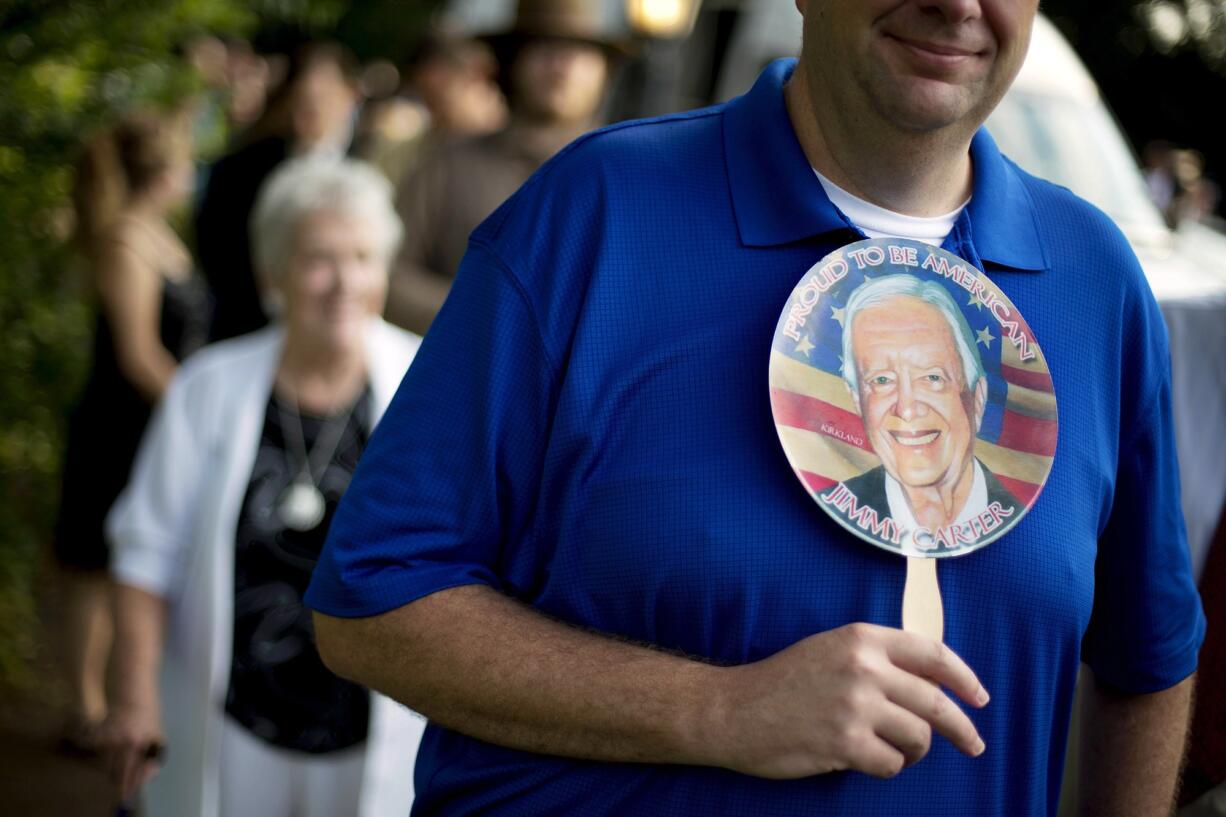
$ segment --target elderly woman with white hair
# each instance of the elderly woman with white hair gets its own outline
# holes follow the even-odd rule
[[[335,509],[371,432],[415,352],[420,339],[381,321],[389,264],[402,233],[387,182],[370,167],[350,160],[304,159],[288,162],[268,180],[257,201],[251,225],[254,258],[279,319],[268,329],[207,347],[186,363],[174,378],[146,434],[130,482],[108,519],[116,593],[116,698],[102,733],[125,801],[142,789],[150,817],[314,817],[406,815],[412,800],[411,762],[423,726],[415,714],[330,673],[315,648],[310,616],[301,602]]]

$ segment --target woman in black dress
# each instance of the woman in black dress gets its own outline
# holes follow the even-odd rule
[[[108,510],[127,481],[132,462],[151,411],[183,358],[206,340],[209,296],[201,278],[193,272],[190,254],[166,218],[188,196],[193,171],[186,115],[141,113],[127,118],[88,143],[77,171],[74,194],[81,243],[98,308],[92,369],[83,393],[70,418],[64,466],[61,509],[54,536],[55,553],[64,578],[63,607],[65,660],[72,707],[63,740],[66,749],[88,752],[95,749],[95,727],[106,715],[105,675],[110,646],[108,551],[102,528]]]

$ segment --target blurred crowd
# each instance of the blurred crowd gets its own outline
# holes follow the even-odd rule
[[[1205,175],[1205,160],[1203,154],[1193,149],[1179,147],[1165,140],[1156,140],[1147,144],[1142,153],[1143,171],[1150,197],[1161,213],[1169,227],[1174,228],[1186,221],[1201,222],[1217,220],[1215,215],[1221,202],[1221,190],[1217,183]]]
[[[511,28],[479,35],[438,27],[398,66],[384,60],[363,66],[337,42],[307,42],[284,54],[260,54],[247,41],[202,37],[183,49],[206,90],[169,110],[135,112],[84,141],[74,185],[77,237],[97,307],[94,357],[88,383],[72,413],[54,547],[65,592],[62,665],[73,697],[60,742],[65,752],[108,759],[121,805],[152,815],[404,815],[413,794],[406,764],[423,726],[414,714],[330,673],[314,648],[311,615],[301,602],[336,507],[374,426],[447,293],[471,232],[555,152],[600,122],[606,91],[625,48],[603,32],[597,4],[575,0],[522,0]]]

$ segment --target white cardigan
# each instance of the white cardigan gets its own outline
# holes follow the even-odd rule
[[[107,531],[112,544],[111,570],[115,580],[165,598],[170,605],[161,681],[163,714],[168,744],[165,766],[145,788],[145,806],[151,817],[218,817],[218,763],[219,739],[232,652],[234,557],[236,525],[256,455],[284,335],[277,326],[208,347],[185,361],[164,395],[145,434],[129,483],[108,516]],[[360,817],[406,817],[412,804],[414,760],[425,722],[420,716],[384,697],[373,695]],[[367,358],[374,418],[382,416],[421,340],[376,318],[367,332]]]

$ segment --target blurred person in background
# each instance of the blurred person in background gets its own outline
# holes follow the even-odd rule
[[[1201,152],[1191,149],[1174,150],[1172,164],[1176,190],[1168,220],[1176,227],[1184,221],[1203,221],[1211,217],[1217,209],[1220,197],[1220,190],[1217,184],[1205,176],[1205,159]]]
[[[467,245],[469,234],[548,159],[576,137],[595,126],[609,82],[610,70],[621,48],[603,31],[600,4],[589,0],[520,0],[512,29],[485,37],[499,58],[501,83],[510,105],[510,121],[503,130],[475,140],[443,146],[420,159],[420,166],[400,184],[398,207],[405,225],[405,241],[393,271],[387,316],[393,322],[420,333],[426,331],[445,298]]]
[[[231,134],[243,132],[258,119],[263,110],[272,72],[269,62],[253,50],[249,42],[236,38],[222,38],[205,34],[189,42],[185,49],[185,56],[196,72],[203,87],[193,128],[195,151],[198,159],[211,162],[223,154]]]
[[[385,153],[405,141],[414,138],[424,130],[427,114],[421,105],[398,94],[401,83],[401,73],[390,60],[376,59],[362,66],[359,82],[359,89],[363,101],[354,125],[354,133],[350,154],[373,165],[387,176],[381,163]]]
[[[125,484],[152,407],[160,399],[182,359],[205,342],[210,301],[203,280],[194,273],[189,252],[166,218],[191,189],[192,165],[187,114],[142,113],[130,116],[87,143],[77,170],[74,197],[79,236],[98,309],[92,367],[83,393],[70,418],[64,464],[61,507],[54,535],[55,554],[65,577],[63,642],[72,706],[62,748],[86,754],[97,748],[96,728],[106,714],[105,681],[111,638],[107,545],[104,536],[104,518]]]
[[[227,114],[232,131],[240,131],[253,125],[264,111],[269,93],[273,86],[279,86],[288,67],[284,56],[278,56],[271,59],[255,51],[251,43],[240,38],[229,37],[225,39],[226,51],[226,79],[229,92]]]
[[[416,115],[408,127],[401,127],[396,133],[389,133],[362,154],[394,181],[404,179],[416,168],[421,157],[456,139],[485,135],[499,130],[506,125],[507,113],[506,102],[496,82],[497,64],[489,45],[448,30],[438,29],[429,33],[407,63],[404,73],[405,87],[412,97],[397,96],[399,105],[389,111],[398,115],[387,122],[394,126],[406,121],[406,112],[412,110]]]
[[[1143,172],[1150,198],[1162,213],[1168,226],[1176,230],[1183,221],[1200,222],[1212,219],[1220,201],[1220,187],[1205,175],[1205,162],[1203,154],[1196,150],[1180,148],[1165,140],[1155,140],[1148,143],[1142,151]]]
[[[103,734],[122,795],[129,802],[143,785],[151,817],[284,817],[405,816],[412,801],[412,781],[402,765],[412,759],[423,724],[411,712],[329,672],[315,649],[310,613],[300,603],[336,508],[371,432],[416,351],[420,339],[381,321],[389,264],[401,234],[389,184],[375,169],[356,161],[315,156],[288,161],[270,177],[253,210],[251,233],[255,264],[278,305],[279,320],[257,333],[207,347],[175,378],[144,441],[130,484],[109,518],[116,592],[116,693]],[[164,740],[168,750],[160,771],[154,756]]]
[[[1176,182],[1173,169],[1174,145],[1165,140],[1153,140],[1145,145],[1141,153],[1143,174],[1150,199],[1167,218],[1176,192]]]
[[[444,30],[436,30],[430,34],[411,60],[406,70],[409,86],[426,107],[431,117],[431,131],[440,142],[450,137],[482,135],[498,131],[506,125],[508,114],[505,98],[497,84],[498,63],[491,49],[486,43]]]
[[[258,190],[273,169],[290,157],[308,155],[344,156],[349,150],[353,132],[353,124],[359,100],[356,60],[342,45],[327,42],[306,44],[294,54],[285,80],[270,96],[262,116],[251,128],[238,149],[219,160],[212,169],[195,218],[197,250],[203,272],[218,300],[211,338],[217,341],[256,330],[268,322],[252,266],[247,225]]]
[[[188,42],[184,48],[185,59],[194,71],[201,85],[192,126],[192,138],[197,158],[206,161],[214,159],[223,152],[231,129],[228,114],[230,96],[228,70],[228,50],[225,42],[219,38],[211,35],[202,35]]]

